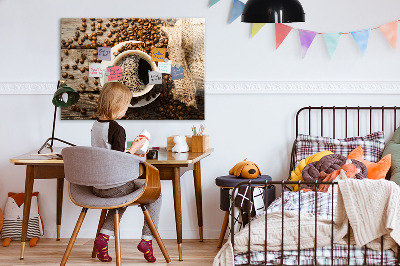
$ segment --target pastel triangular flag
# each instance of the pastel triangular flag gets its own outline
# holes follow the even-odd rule
[[[301,41],[302,51],[302,57],[304,58],[307,52],[315,37],[317,33],[317,32],[310,31],[299,29],[300,43]]]
[[[365,54],[368,44],[369,37],[370,33],[370,29],[365,29],[367,30],[357,31],[351,32],[351,33],[353,37],[360,49],[363,55]]]
[[[393,48],[395,51],[397,47],[397,37],[398,25],[398,21],[392,21],[394,22],[387,23],[378,27],[383,34],[386,38]]]
[[[276,41],[276,49],[278,49],[278,48],[290,32],[292,29],[293,28],[284,24],[279,23],[275,23]]]
[[[210,7],[211,7],[215,4],[221,0],[210,0],[209,8]]]
[[[253,38],[266,23],[253,23],[252,26],[252,33],[251,38]]]
[[[336,51],[339,41],[340,38],[342,34],[338,33],[325,33],[323,35],[327,48],[331,58],[333,57],[335,51]]]
[[[229,23],[231,23],[239,17],[242,13],[243,9],[245,5],[244,3],[238,0],[233,0],[233,4],[231,14],[229,21]]]

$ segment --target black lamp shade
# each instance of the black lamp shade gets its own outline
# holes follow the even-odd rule
[[[253,23],[280,23],[301,22],[305,22],[305,14],[303,8],[301,4],[298,0],[249,0],[245,5],[242,15],[242,22]]]
[[[54,93],[52,101],[53,105],[57,107],[68,107],[74,104],[78,101],[80,97],[78,93],[73,89],[65,84],[60,84],[58,90]],[[68,96],[67,103],[63,100],[62,96],[65,92]]]

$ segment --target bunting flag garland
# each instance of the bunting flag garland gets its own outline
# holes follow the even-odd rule
[[[318,32],[309,31],[300,29],[298,30],[299,32],[300,40],[302,48],[302,58],[304,58],[307,52],[315,37],[317,33]]]
[[[276,41],[276,49],[278,49],[278,48],[290,32],[292,29],[293,28],[284,24],[279,23],[275,23]]]
[[[332,59],[335,51],[336,51],[339,41],[340,38],[342,34],[340,33],[325,33],[323,35],[328,51],[331,57]]]
[[[277,50],[292,30],[298,30],[302,49],[302,57],[304,58],[306,54],[317,34],[322,35],[328,51],[331,58],[333,58],[339,44],[340,38],[343,34],[351,34],[362,54],[365,55],[367,49],[371,30],[380,30],[395,51],[397,48],[398,20],[397,20],[376,27],[358,31],[345,32],[325,33],[317,32],[295,28],[279,23],[275,23],[276,45]],[[229,18],[229,24],[236,20],[242,14],[245,4],[242,0],[230,0],[233,1],[232,8]],[[264,27],[266,23],[252,23],[252,28],[251,39]],[[210,0],[209,7],[211,7],[221,0]]]
[[[366,30],[359,31],[355,31],[351,32],[352,35],[357,44],[361,51],[364,56],[367,48],[370,33],[370,29],[364,29]]]
[[[211,7],[215,4],[221,0],[210,0],[209,8],[210,7]]]
[[[380,31],[381,31],[388,41],[395,51],[397,48],[397,37],[398,25],[398,21],[392,21],[394,22],[387,23],[378,27]]]
[[[251,38],[253,38],[266,23],[252,23],[252,31]]]
[[[230,16],[229,23],[231,23],[235,20],[240,16],[241,16],[243,10],[245,5],[244,3],[238,0],[233,0],[233,4],[231,14]]]

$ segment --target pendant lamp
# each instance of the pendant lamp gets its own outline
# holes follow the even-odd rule
[[[53,153],[53,141],[56,140],[63,143],[67,144],[71,146],[76,146],[73,144],[68,142],[61,139],[57,138],[54,137],[55,129],[55,123],[56,119],[57,107],[68,107],[74,104],[78,101],[80,97],[78,93],[73,89],[65,84],[64,81],[59,81],[57,85],[57,89],[53,96],[52,101],[53,105],[55,106],[53,120],[53,125],[52,134],[51,138],[48,138],[39,150],[38,153],[39,155],[45,147],[50,148],[50,149]]]
[[[243,9],[241,21],[248,23],[282,23],[301,22],[305,22],[305,16],[303,8],[301,4],[298,0],[248,0]]]

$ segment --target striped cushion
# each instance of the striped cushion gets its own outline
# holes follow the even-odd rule
[[[22,218],[19,218],[15,220],[4,220],[3,227],[1,233],[3,239],[6,238],[10,238],[13,240],[21,240],[22,224]],[[34,237],[40,238],[40,237],[39,217],[33,217],[29,219],[28,226],[27,239],[30,239]]]
[[[384,135],[383,131],[377,131],[379,132],[372,133],[363,137],[354,137],[342,139],[335,139],[327,137],[314,136],[299,134],[296,140],[296,153],[295,160],[296,166],[303,159],[316,153],[324,150],[328,150],[334,153],[343,155],[347,157],[350,152],[358,146],[361,146],[364,152],[364,159],[371,162],[377,162],[380,160],[384,147]]]

